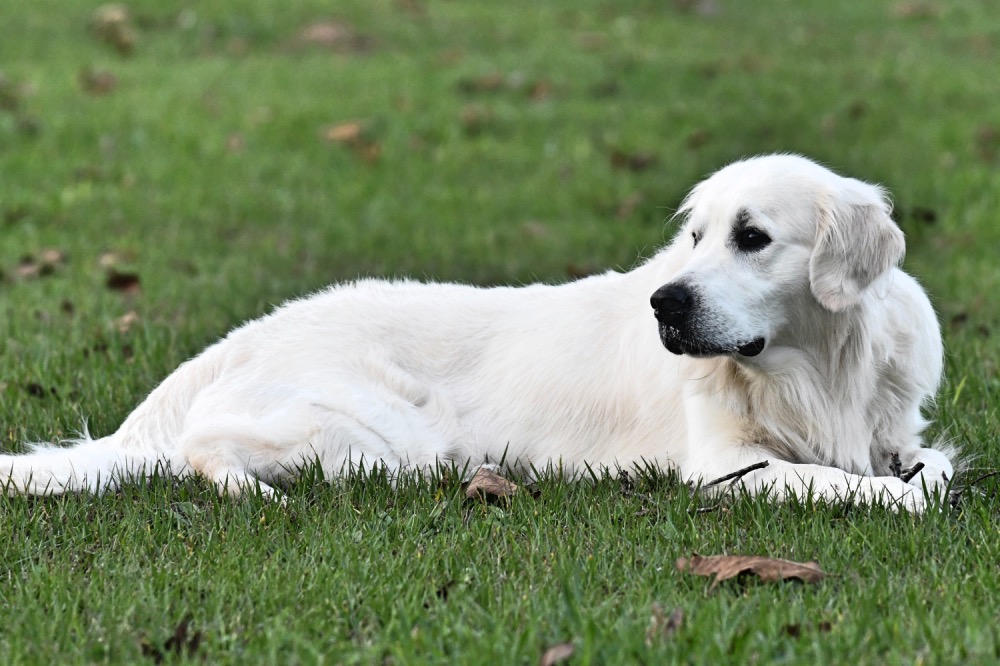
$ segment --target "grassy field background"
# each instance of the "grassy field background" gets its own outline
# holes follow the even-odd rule
[[[0,446],[16,451],[25,440],[70,437],[86,417],[94,434],[108,434],[173,367],[236,324],[286,299],[356,275],[411,276],[488,284],[562,280],[609,267],[628,268],[671,236],[668,219],[689,186],[730,160],[764,151],[800,151],[844,173],[888,186],[909,244],[906,265],[929,288],[950,350],[931,435],[951,436],[972,458],[971,482],[998,467],[1000,175],[1000,16],[992,0],[850,2],[697,0],[474,3],[412,0],[129,2],[126,21],[95,29],[97,2],[42,0],[14,7],[7,1],[0,33]],[[319,484],[312,473],[288,490],[288,508],[219,498],[203,482],[157,480],[105,497],[0,498],[0,662],[8,664],[192,661],[215,663],[537,663],[548,647],[569,642],[572,663],[988,663],[1000,658],[1000,542],[996,476],[976,482],[957,508],[919,518],[847,506],[781,506],[742,497],[713,508],[670,478],[640,475],[631,486],[612,475],[590,486],[547,482],[500,505],[466,504],[454,476],[390,489],[383,478]],[[818,562],[832,576],[815,585],[710,582],[674,570],[675,559],[693,552],[766,555]],[[677,629],[652,620],[655,607],[684,616]]]

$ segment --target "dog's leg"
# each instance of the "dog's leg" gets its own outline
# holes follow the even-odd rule
[[[769,492],[777,499],[784,499],[793,496],[801,500],[820,498],[830,501],[853,501],[868,504],[882,504],[894,509],[902,509],[917,513],[923,512],[928,506],[923,490],[894,477],[871,477],[849,473],[837,468],[812,464],[795,464],[773,458],[768,460],[768,467],[749,473],[738,482],[751,493]]]
[[[448,458],[441,453],[448,449],[440,436],[428,427],[419,409],[400,400],[391,401],[384,393],[356,388],[332,387],[321,393],[287,387],[276,401],[264,401],[258,392],[253,410],[258,416],[247,415],[247,405],[223,392],[223,401],[213,401],[208,407],[200,405],[191,417],[178,443],[184,462],[190,469],[212,481],[225,493],[240,494],[259,485],[265,495],[272,496],[278,494],[266,483],[296,475],[303,466],[317,461],[327,477],[338,477],[363,468],[383,467],[391,477],[408,468],[425,469]]]
[[[910,478],[909,483],[919,488],[925,487],[930,491],[944,490],[954,476],[954,468],[951,461],[950,451],[943,451],[933,448],[918,448],[900,453],[900,461],[904,474],[909,470],[914,470],[918,464],[922,464],[920,470]]]
[[[254,465],[254,456],[259,457],[261,449],[267,446],[259,437],[250,437],[232,427],[232,419],[228,433],[217,427],[188,433],[182,441],[181,449],[186,463],[192,470],[215,484],[221,494],[227,494],[235,497],[254,494],[258,488],[262,496],[269,499],[276,499],[279,495],[275,489],[260,479]]]
[[[717,448],[718,455],[712,457],[708,446],[702,449],[701,464],[684,470],[685,477],[696,483],[705,483],[760,462],[767,462],[766,466],[752,471],[734,481],[717,485],[711,490],[718,492],[727,488],[740,487],[752,494],[767,493],[777,501],[794,497],[804,501],[811,498],[837,502],[854,501],[869,504],[880,503],[895,509],[902,509],[917,513],[923,512],[928,506],[922,489],[895,477],[872,477],[849,473],[839,468],[813,464],[796,464],[775,458],[769,453],[747,445],[739,446],[740,455],[732,456],[733,445]]]

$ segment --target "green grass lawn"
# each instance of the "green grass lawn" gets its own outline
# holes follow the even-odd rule
[[[233,325],[333,281],[373,274],[513,285],[631,266],[671,236],[668,220],[688,187],[730,160],[760,152],[795,151],[892,190],[908,244],[906,267],[926,285],[940,313],[949,357],[930,435],[947,434],[971,456],[970,482],[997,468],[1000,336],[1000,106],[997,95],[1000,18],[992,0],[914,1],[738,0],[475,2],[405,0],[130,2],[128,31],[99,39],[92,25],[97,4],[73,0],[6,1],[0,36],[0,449],[17,450],[25,440],[71,437],[85,418],[94,434],[110,434],[157,381]],[[103,497],[0,498],[0,664],[208,662],[212,663],[536,663],[549,646],[572,643],[571,663],[991,663],[1000,658],[1000,524],[997,476],[977,482],[956,508],[918,518],[859,507],[785,504],[739,497],[713,507],[668,476],[639,475],[631,488],[614,475],[577,485],[547,481],[500,504],[465,503],[456,475],[392,487],[380,477],[320,484],[314,472],[287,489],[288,505],[221,498],[204,482],[157,479]],[[820,583],[712,582],[676,571],[675,560],[692,553],[765,555],[818,563],[830,576]],[[651,620],[655,608],[684,617],[674,630]]]

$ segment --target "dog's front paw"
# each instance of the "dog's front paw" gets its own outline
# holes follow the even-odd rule
[[[909,484],[921,489],[925,488],[930,492],[935,492],[943,490],[947,487],[953,476],[953,466],[945,454],[935,449],[923,448],[901,455],[902,468],[900,477]]]
[[[870,479],[869,492],[871,498],[893,509],[907,511],[917,514],[925,512],[928,507],[927,497],[922,489],[915,487],[899,478],[893,477],[875,477]]]

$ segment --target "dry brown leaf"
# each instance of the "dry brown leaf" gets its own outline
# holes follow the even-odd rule
[[[598,269],[592,265],[572,263],[566,266],[566,273],[570,280],[575,280],[584,278],[595,274]]]
[[[115,319],[115,325],[118,331],[123,334],[128,332],[132,327],[136,323],[139,321],[139,316],[133,309],[121,316]]]
[[[39,262],[45,265],[56,266],[54,265],[65,263],[66,259],[66,253],[56,248],[48,248],[41,251],[39,255]]]
[[[100,256],[98,260],[98,264],[101,268],[108,269],[125,262],[126,260],[123,256],[116,252],[112,251],[105,251]]]
[[[610,159],[611,164],[614,168],[637,172],[646,171],[657,164],[658,160],[657,156],[651,153],[641,152],[628,152],[617,149],[611,152]]]
[[[41,268],[38,263],[31,259],[23,259],[15,269],[14,274],[17,278],[24,279],[28,279],[38,277],[41,273]]]
[[[362,136],[364,128],[363,122],[357,121],[351,121],[327,127],[323,131],[323,135],[326,140],[338,143],[352,143],[359,140]]]
[[[529,86],[528,95],[533,101],[543,101],[551,97],[553,92],[553,86],[548,80],[539,80],[534,82]]]
[[[598,32],[582,32],[576,35],[576,41],[580,48],[589,51],[596,51],[604,49],[607,45],[608,39],[605,34]]]
[[[500,72],[492,72],[479,76],[460,79],[457,84],[458,90],[465,94],[472,94],[498,91],[507,84],[507,78]]]
[[[353,27],[343,21],[328,20],[311,23],[300,30],[298,37],[299,42],[304,45],[325,48],[341,53],[361,53],[370,51],[375,47],[375,42],[370,36],[358,34]]]
[[[137,35],[128,8],[122,4],[113,3],[103,5],[97,8],[92,15],[90,25],[92,31],[99,39],[112,47],[122,55],[127,56],[131,54],[137,41]]]
[[[990,125],[983,125],[978,128],[974,136],[974,151],[979,158],[986,162],[994,162],[1000,153],[1000,128]]]
[[[823,579],[826,575],[815,561],[803,563],[787,560],[756,556],[701,556],[694,553],[691,558],[679,558],[676,563],[677,570],[703,576],[714,576],[712,588],[722,581],[744,574],[754,574],[764,581],[780,581],[790,579],[798,579],[804,582],[817,582]]]
[[[527,238],[536,239],[545,238],[552,235],[551,229],[544,223],[536,220],[529,220],[521,225],[521,231]]]
[[[93,95],[103,95],[112,92],[117,86],[118,82],[117,78],[112,72],[105,70],[88,67],[81,69],[78,75],[78,81],[83,91]]]
[[[465,133],[470,136],[480,134],[494,124],[495,119],[492,109],[476,104],[470,104],[463,107],[460,113],[460,123]]]
[[[682,626],[684,615],[682,609],[678,608],[674,609],[669,616],[666,615],[662,606],[658,603],[654,602],[652,606],[650,624],[646,632],[645,640],[647,647],[652,646],[658,639],[671,637]]]
[[[370,123],[359,121],[351,121],[325,127],[322,132],[323,139],[346,146],[365,161],[371,163],[377,162],[381,156],[382,151],[380,142],[375,139]]]
[[[641,192],[633,192],[618,204],[615,215],[616,219],[621,220],[625,220],[633,214],[639,205],[643,203],[643,196]]]
[[[516,492],[518,487],[507,479],[486,467],[480,467],[466,487],[466,497],[470,499],[479,498],[488,500],[502,498],[508,498]]]
[[[14,112],[18,110],[21,105],[23,94],[23,90],[0,71],[0,110]]]
[[[204,634],[200,631],[190,632],[192,617],[190,612],[177,626],[170,637],[163,643],[162,648],[145,636],[140,636],[139,642],[143,655],[149,658],[156,664],[161,664],[170,654],[192,656],[198,652]]]
[[[355,153],[368,163],[374,163],[378,161],[381,156],[382,149],[380,143],[373,141],[369,142],[366,142],[356,148]]]
[[[106,285],[109,289],[127,294],[133,294],[141,290],[139,273],[121,270],[113,267],[107,271]]]
[[[553,666],[563,662],[571,657],[575,651],[575,646],[571,643],[563,643],[548,648],[543,654],[539,662],[540,666]]]
[[[905,1],[897,2],[890,8],[890,13],[893,18],[902,19],[923,19],[936,18],[940,11],[935,3],[909,0]]]
[[[395,5],[397,8],[410,14],[414,17],[423,18],[427,12],[425,4],[418,0],[396,0]]]
[[[18,278],[23,279],[28,279],[50,275],[54,273],[57,267],[66,262],[66,254],[61,250],[53,248],[48,248],[41,251],[37,257],[30,255],[22,257],[13,274]]]

